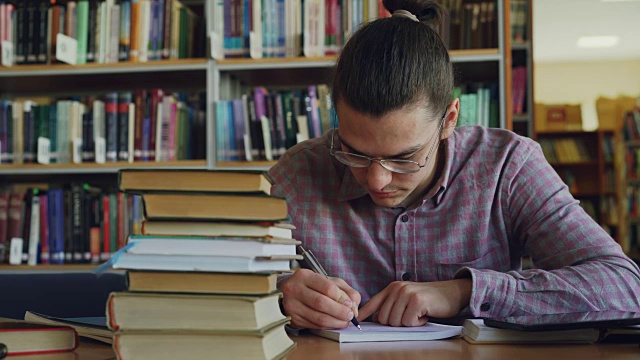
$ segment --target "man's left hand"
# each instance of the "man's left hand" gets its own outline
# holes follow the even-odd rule
[[[422,283],[397,281],[390,284],[383,290],[371,298],[359,311],[358,319],[362,321],[375,313],[373,320],[381,324],[395,326],[422,326],[427,322],[429,317],[446,318],[455,316],[469,304],[472,290],[472,279],[457,279],[448,281]]]

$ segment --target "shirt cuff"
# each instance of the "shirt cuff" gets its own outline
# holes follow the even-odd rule
[[[485,318],[488,317],[505,317],[510,315],[513,307],[516,294],[516,279],[506,274],[491,270],[481,269],[474,269],[465,267],[456,272],[454,279],[467,278],[472,278],[472,291],[470,299],[469,308],[473,316]]]

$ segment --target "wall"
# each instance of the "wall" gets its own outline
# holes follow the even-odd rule
[[[599,96],[614,97],[619,95],[640,96],[640,59],[636,60],[588,62],[558,62],[554,63],[540,62],[535,62],[534,69],[534,82],[535,102],[540,103],[554,104],[563,103],[580,103],[582,107],[583,129],[588,130],[593,130],[597,128],[598,124],[595,105],[595,101]]]

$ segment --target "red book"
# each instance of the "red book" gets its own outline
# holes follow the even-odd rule
[[[25,196],[25,193],[12,193],[9,200],[8,219],[7,240],[10,241],[13,237],[22,238],[22,208]]]
[[[49,229],[49,225],[48,218],[49,220],[48,209],[48,198],[46,194],[39,194],[40,202],[40,244],[41,248],[40,253],[40,263],[45,264],[50,264],[50,252]]]
[[[102,260],[109,260],[111,254],[110,243],[111,236],[110,231],[110,211],[109,196],[104,194],[103,199],[103,239]]]
[[[8,355],[17,355],[40,354],[64,352],[69,352],[74,350],[78,347],[79,343],[77,332],[72,327],[53,326],[34,323],[21,320],[5,319],[0,319],[0,338],[6,346],[8,350]]]
[[[9,205],[10,193],[6,191],[4,192],[0,192],[0,263],[4,262],[4,257],[8,252],[9,243],[8,232],[8,219]],[[5,252],[2,251],[3,247]]]

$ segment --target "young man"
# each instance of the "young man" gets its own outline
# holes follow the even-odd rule
[[[425,323],[430,317],[443,318],[466,312],[482,317],[608,310],[640,311],[640,277],[637,266],[623,254],[617,243],[583,211],[545,158],[536,143],[505,130],[476,127],[455,128],[459,112],[459,100],[451,99],[453,76],[447,51],[435,31],[441,12],[435,1],[384,1],[392,17],[371,22],[354,34],[340,55],[332,91],[340,128],[290,149],[270,172],[276,183],[271,193],[286,196],[298,239],[314,253],[331,276],[330,280],[304,269],[282,279],[283,305],[294,326],[310,328],[344,328],[355,315],[361,320],[373,315],[373,320],[394,326],[417,326]],[[526,254],[532,258],[537,269],[521,271],[521,258]]]

